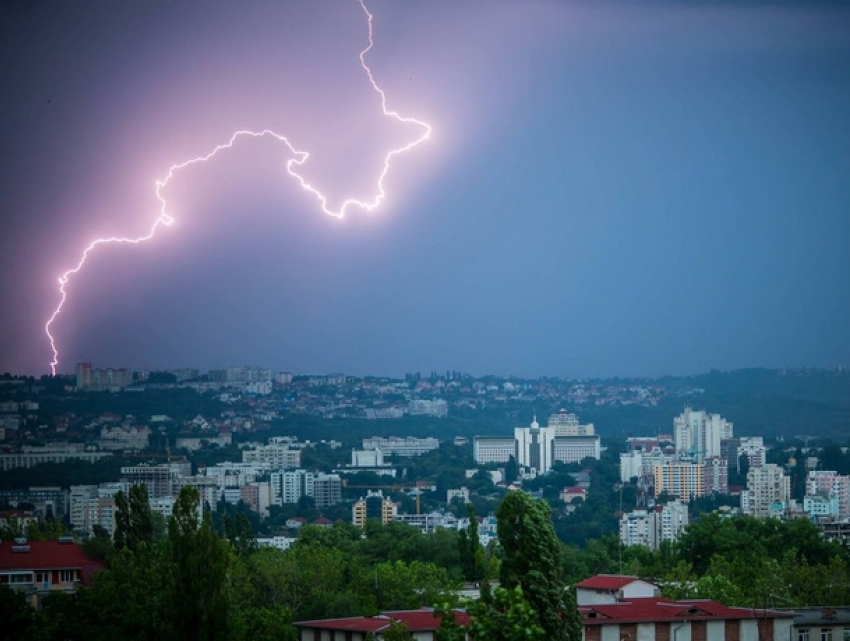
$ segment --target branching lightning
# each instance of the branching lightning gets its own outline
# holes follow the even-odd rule
[[[286,166],[287,172],[299,182],[301,188],[315,196],[322,211],[326,214],[340,218],[344,217],[349,207],[353,206],[369,211],[378,207],[386,195],[383,184],[393,158],[417,146],[431,136],[431,125],[414,118],[402,116],[395,111],[388,109],[386,95],[374,79],[372,72],[365,59],[366,54],[373,48],[373,16],[368,10],[363,0],[357,0],[367,17],[368,31],[368,45],[359,53],[359,59],[372,87],[380,96],[383,114],[400,122],[414,124],[423,129],[420,136],[404,146],[390,151],[385,156],[382,169],[377,181],[376,196],[370,201],[362,201],[352,198],[345,200],[337,211],[328,207],[327,197],[303,178],[296,170],[308,160],[309,152],[297,150],[286,137],[268,129],[260,131],[240,130],[235,132],[226,143],[220,144],[207,154],[171,166],[163,179],[157,181],[155,192],[160,205],[158,215],[147,234],[136,238],[122,237],[99,238],[91,242],[84,250],[77,264],[59,277],[60,301],[44,326],[54,357],[49,365],[54,376],[60,359],[57,342],[50,329],[60,314],[68,298],[67,286],[71,277],[81,271],[91,253],[100,246],[111,244],[139,244],[152,239],[160,226],[170,226],[175,220],[167,211],[167,203],[162,193],[178,171],[191,165],[208,161],[221,151],[231,148],[239,138],[246,137],[256,138],[269,136],[283,143],[295,157],[288,160]]]

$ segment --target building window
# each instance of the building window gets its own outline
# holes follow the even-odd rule
[[[60,582],[67,583],[75,581],[76,570],[61,570],[60,575]]]
[[[35,582],[39,584],[44,583],[50,584],[50,571],[39,571],[35,573]]]
[[[850,641],[850,628],[846,627],[843,629],[842,640],[843,641]]]
[[[833,633],[832,629],[821,629],[820,637],[820,641],[833,641]]]
[[[810,633],[808,629],[800,629],[797,633],[797,641],[810,641]]]
[[[18,573],[16,574],[3,575],[4,583],[15,584],[27,584],[33,582],[33,573]]]

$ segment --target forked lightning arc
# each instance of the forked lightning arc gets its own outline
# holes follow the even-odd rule
[[[309,152],[297,150],[286,137],[268,129],[260,131],[237,130],[227,142],[217,146],[207,154],[171,166],[163,179],[157,181],[155,192],[160,205],[158,215],[147,234],[136,238],[122,237],[99,238],[91,242],[84,250],[76,266],[63,273],[58,280],[60,296],[59,303],[45,324],[44,330],[49,340],[53,355],[50,366],[54,376],[60,359],[56,340],[51,331],[52,326],[61,312],[68,298],[67,286],[71,277],[81,271],[91,252],[100,246],[108,244],[138,244],[152,239],[159,227],[171,225],[174,219],[167,211],[167,204],[162,192],[177,172],[186,167],[209,160],[221,151],[232,147],[239,138],[269,136],[283,143],[295,157],[286,162],[286,171],[298,181],[302,188],[315,196],[322,211],[326,214],[340,218],[344,216],[349,207],[354,206],[370,211],[375,209],[384,200],[385,192],[383,184],[393,158],[415,147],[429,138],[431,131],[430,125],[414,118],[404,117],[387,107],[386,95],[376,82],[370,68],[366,63],[365,56],[373,48],[373,16],[368,10],[363,0],[357,0],[367,17],[368,31],[368,45],[359,53],[359,59],[372,87],[380,96],[383,114],[404,123],[410,123],[421,127],[422,132],[420,136],[402,147],[390,151],[385,155],[382,170],[377,181],[377,190],[373,200],[365,202],[352,198],[345,200],[336,212],[328,207],[327,197],[305,180],[296,170],[309,159]]]

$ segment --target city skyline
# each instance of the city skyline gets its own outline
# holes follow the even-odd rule
[[[375,21],[375,45],[368,60],[392,107],[433,124],[433,140],[393,168],[381,210],[328,221],[281,176],[285,159],[263,141],[248,143],[214,165],[180,176],[170,195],[182,222],[156,245],[132,252],[103,252],[74,285],[74,299],[57,330],[67,348],[60,372],[71,373],[77,361],[149,370],[185,362],[206,370],[229,363],[256,363],[291,371],[391,375],[454,368],[479,374],[576,377],[677,375],[749,367],[835,367],[850,362],[844,330],[850,320],[849,183],[850,167],[850,9],[835,3],[648,5],[531,2],[523,5],[394,3],[367,2]],[[317,6],[218,3],[210,10],[154,3],[142,8],[81,3],[48,12],[26,4],[1,8],[4,94],[0,114],[3,234],[1,295],[0,371],[44,374],[51,357],[41,329],[56,301],[55,280],[95,234],[142,233],[157,205],[150,187],[172,163],[202,153],[240,127],[298,132],[297,146],[316,150],[308,178],[340,200],[346,193],[370,194],[381,153],[411,137],[409,130],[384,124],[357,60],[367,32],[355,0]]]

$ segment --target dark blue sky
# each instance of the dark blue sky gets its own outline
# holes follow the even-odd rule
[[[325,216],[281,169],[289,156],[269,141],[246,141],[209,164],[178,175],[166,194],[177,223],[145,246],[102,249],[70,285],[70,301],[55,325],[63,372],[84,358],[100,366],[151,368],[258,363],[285,371],[389,374],[452,368],[479,374],[588,376],[677,374],[751,366],[832,366],[850,363],[850,12],[845,4],[808,2],[379,2],[368,3],[375,16],[375,48],[367,58],[393,109],[429,121],[435,134],[425,146],[397,159],[386,181],[388,200],[374,213],[353,212],[342,221]],[[381,156],[412,133],[384,118],[356,60],[367,33],[357,2],[85,2],[4,3],[0,9],[0,268],[0,371],[44,373],[52,357],[42,326],[58,301],[55,278],[76,262],[83,247],[98,234],[143,234],[157,214],[153,184],[173,164],[207,152],[237,129],[271,127],[313,154],[307,177],[338,201],[351,193],[371,198]]]

